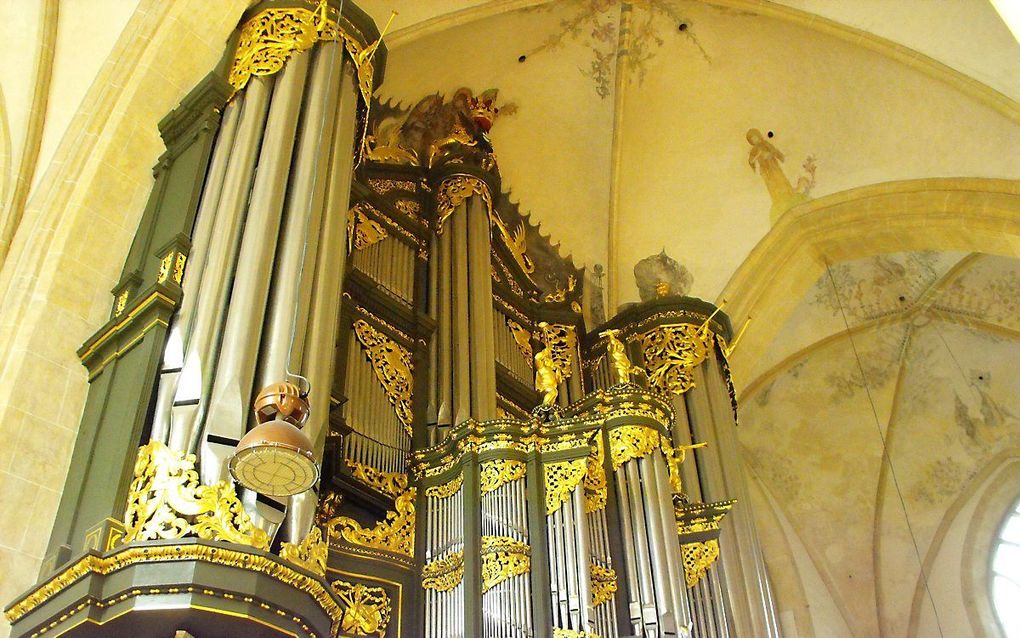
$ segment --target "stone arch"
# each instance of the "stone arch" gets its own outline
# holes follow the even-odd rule
[[[824,273],[826,265],[886,253],[916,250],[966,251],[1020,257],[1020,181],[978,178],[936,178],[882,183],[847,190],[801,204],[787,211],[732,275],[719,299],[737,327],[748,318],[753,318],[740,345],[733,353],[732,366],[737,370],[750,368],[749,363],[766,352],[773,338],[810,286]]]

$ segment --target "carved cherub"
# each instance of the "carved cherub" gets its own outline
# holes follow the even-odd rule
[[[611,329],[600,333],[607,338],[607,350],[616,375],[616,382],[619,384],[625,384],[630,383],[630,378],[631,374],[637,371],[637,367],[632,364],[627,356],[624,345],[617,337],[620,331],[616,329]]]

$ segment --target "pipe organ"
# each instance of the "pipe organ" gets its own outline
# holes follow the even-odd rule
[[[163,201],[161,177],[133,252],[160,256],[154,293],[169,301],[165,339],[135,351],[140,360],[163,362],[130,380],[141,409],[132,430],[110,419],[94,425],[139,452],[129,475],[87,479],[127,498],[97,519],[56,529],[48,579],[6,611],[18,636],[65,625],[77,582],[106,594],[79,607],[119,632],[179,623],[197,636],[231,630],[267,635],[463,638],[614,638],[779,636],[740,467],[735,402],[725,355],[732,337],[728,317],[706,301],[669,295],[626,307],[602,325],[591,325],[583,274],[501,192],[499,169],[487,135],[496,114],[495,97],[460,89],[450,101],[432,95],[413,109],[386,108],[370,99],[384,62],[377,29],[352,3],[276,1],[257,4],[246,13],[219,77],[221,88],[197,173],[189,178],[194,211],[176,234],[163,230],[177,209]],[[281,383],[278,420],[295,401],[312,414],[304,433],[322,476],[314,489],[290,496],[263,494],[227,471],[239,441],[265,424],[247,409],[262,388]],[[135,283],[147,270],[127,270],[110,318],[113,327],[147,303]],[[200,565],[191,584],[146,582],[153,562]],[[124,394],[127,380],[96,369],[90,406]],[[278,456],[297,443],[258,439],[253,458]],[[71,486],[61,507],[73,521],[90,495]],[[276,459],[268,483],[298,467]],[[138,597],[134,612],[117,615],[119,601]],[[382,120],[396,136],[378,137]],[[79,557],[81,531],[90,540]]]

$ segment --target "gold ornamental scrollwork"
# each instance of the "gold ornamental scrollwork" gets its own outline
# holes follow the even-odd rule
[[[192,535],[208,540],[221,540],[269,550],[269,538],[265,531],[255,527],[229,482],[221,481],[211,485],[202,485],[195,469],[195,456],[174,451],[159,441],[152,441],[139,449],[124,517],[125,543],[140,540],[177,539]]]
[[[434,498],[443,499],[451,497],[459,491],[463,482],[463,476],[461,473],[446,483],[426,488],[425,495],[430,498]]]
[[[285,542],[281,543],[280,557],[321,576],[325,576],[328,553],[328,544],[322,537],[321,529],[314,526],[304,540],[296,544]]]
[[[477,177],[465,175],[456,175],[443,180],[436,191],[436,210],[437,214],[436,229],[437,234],[442,234],[446,221],[460,204],[465,200],[473,195],[481,196],[486,205],[487,209],[492,210],[492,198],[487,185],[484,181]]]
[[[358,318],[353,325],[356,337],[371,361],[377,378],[382,385],[407,435],[411,437],[413,370],[410,352],[364,321]]]
[[[422,588],[441,592],[450,591],[462,582],[464,573],[464,559],[463,550],[458,550],[445,557],[428,562],[422,568]]]
[[[688,588],[692,588],[706,575],[709,568],[721,554],[717,538],[703,542],[688,543],[681,545],[682,557],[685,573],[685,579]]]
[[[346,464],[351,470],[352,476],[366,485],[390,497],[395,498],[405,491],[408,486],[407,474],[395,472],[384,472],[368,465],[347,460]]]
[[[587,474],[587,457],[573,460],[549,463],[544,466],[545,488],[545,500],[547,516],[555,513],[569,498],[574,489],[580,484]]]
[[[535,272],[535,265],[531,257],[527,255],[526,228],[522,221],[513,232],[508,228],[494,207],[492,196],[486,183],[478,177],[467,175],[454,175],[443,180],[437,189],[436,196],[436,209],[437,213],[436,232],[442,234],[446,221],[463,201],[473,195],[479,195],[484,202],[490,224],[495,227],[501,239],[526,277],[534,284],[531,274]]]
[[[530,572],[530,545],[509,537],[495,536],[481,536],[481,554],[482,592],[487,591],[501,582],[518,575]]]
[[[596,563],[591,563],[591,582],[592,604],[594,608],[611,600],[618,588],[616,571],[611,568],[600,565]]]
[[[484,494],[494,491],[507,483],[523,478],[526,473],[526,465],[524,461],[505,459],[498,459],[481,463],[479,472],[480,478],[480,492]]]
[[[348,249],[362,250],[388,237],[388,233],[382,225],[366,216],[362,211],[363,206],[360,202],[348,211],[347,223]]]
[[[577,630],[557,628],[553,628],[553,638],[599,638],[598,634]]]
[[[563,380],[571,376],[577,349],[577,338],[575,329],[571,326],[556,324],[549,324],[541,321],[538,325],[539,329],[538,338],[551,350],[552,362],[553,367]]]
[[[506,323],[512,334],[515,344],[525,359],[529,367],[534,367],[533,358],[534,355],[531,340],[532,334],[520,324],[512,319],[506,317]]]
[[[691,324],[671,324],[659,326],[641,336],[645,368],[647,372],[650,387],[664,393],[672,393],[679,396],[696,386],[693,379],[693,370],[705,361],[713,343],[713,337],[706,325],[699,326]]]
[[[335,580],[330,585],[344,606],[341,613],[339,628],[342,633],[355,636],[375,636],[383,638],[391,618],[391,605],[389,597],[382,587],[369,587],[364,584]]]
[[[415,507],[414,503],[416,492],[415,488],[410,488],[397,497],[395,503],[396,511],[387,512],[385,519],[371,529],[366,529],[354,519],[341,516],[330,521],[327,526],[330,538],[339,537],[355,545],[392,552],[409,556],[413,556],[415,516]]]
[[[589,513],[601,510],[606,506],[607,498],[607,479],[604,466],[604,448],[601,437],[598,436],[592,451],[586,460],[586,474],[583,482],[585,493],[585,512]]]
[[[633,459],[642,458],[650,454],[655,450],[660,448],[661,435],[655,428],[639,425],[626,425],[614,429],[609,432],[609,439],[610,451],[613,469],[617,470],[625,463]]]

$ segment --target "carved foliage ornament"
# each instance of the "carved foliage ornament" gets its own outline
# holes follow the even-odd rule
[[[625,463],[633,459],[642,458],[660,447],[660,433],[655,429],[647,426],[633,425],[626,425],[614,429],[609,432],[609,443],[613,469],[617,470]]]
[[[462,582],[464,573],[464,561],[463,550],[458,550],[443,558],[431,561],[422,568],[422,588],[431,589],[442,592],[449,591],[453,589]]]
[[[601,510],[605,507],[607,500],[607,480],[604,465],[604,448],[602,443],[601,436],[599,436],[591,453],[586,460],[586,474],[584,479],[585,501],[585,512],[589,513]]]
[[[415,488],[410,488],[397,497],[395,503],[396,511],[387,512],[386,518],[371,529],[365,529],[354,519],[341,516],[330,521],[328,525],[329,537],[339,536],[351,544],[412,556],[413,554],[415,515],[415,507],[414,503],[416,492]]]
[[[699,326],[691,324],[674,324],[660,326],[644,334],[642,340],[645,367],[648,373],[649,385],[660,392],[680,395],[695,387],[692,371],[705,360],[712,346],[712,335],[705,326]]]
[[[328,545],[322,537],[321,530],[314,526],[302,542],[295,544],[283,542],[281,546],[280,554],[282,558],[321,576],[325,576],[328,553]]]
[[[200,484],[195,465],[195,456],[174,451],[158,441],[152,441],[139,449],[134,471],[134,478],[130,486],[124,521],[126,531],[124,542],[139,540],[176,539],[192,535],[207,540],[219,540],[247,545],[268,551],[270,541],[266,532],[254,526],[229,482],[221,481],[211,485]]]
[[[352,476],[368,486],[388,496],[395,498],[405,491],[408,485],[407,474],[395,472],[384,472],[371,466],[348,460],[345,462],[351,470]]]
[[[496,490],[505,484],[525,477],[526,465],[523,461],[498,459],[484,462],[480,466],[480,488],[482,495]]]
[[[349,249],[362,250],[386,238],[388,234],[385,228],[380,224],[364,215],[361,209],[363,205],[359,203],[348,211],[347,222],[347,233],[349,245]]]
[[[577,348],[576,330],[571,326],[541,322],[539,325],[540,331],[538,335],[541,341],[551,349],[553,366],[562,379],[568,379],[572,373],[572,366]]]
[[[549,463],[544,466],[545,488],[545,499],[547,516],[553,514],[569,499],[572,492],[585,477],[587,473],[587,457],[573,460]]]
[[[340,621],[340,632],[356,636],[384,636],[391,617],[391,605],[389,597],[383,588],[371,587],[358,583],[336,580],[331,583],[332,589],[344,605]]]
[[[719,556],[720,552],[718,540],[713,539],[703,542],[689,543],[681,545],[682,555],[685,573],[685,578],[688,588],[694,587],[707,573],[709,568]]]
[[[611,568],[600,565],[596,563],[591,563],[591,581],[592,603],[593,607],[600,605],[611,600],[618,588],[616,571]]]
[[[496,585],[514,576],[530,572],[530,546],[513,538],[498,536],[481,536],[481,552],[482,592],[487,591]]]
[[[535,272],[534,261],[527,255],[526,230],[523,222],[511,233],[493,206],[492,196],[485,182],[477,177],[466,175],[455,175],[444,180],[438,187],[436,197],[437,223],[436,230],[437,234],[442,234],[445,222],[465,199],[473,195],[479,195],[484,202],[490,223],[494,226],[517,264],[533,284],[530,275]]]
[[[359,319],[354,322],[355,335],[372,362],[376,376],[386,392],[387,396],[407,434],[411,437],[412,409],[412,366],[410,353],[405,349],[363,320]]]
[[[525,359],[530,368],[534,366],[532,359],[534,355],[531,340],[531,333],[519,323],[510,318],[506,318],[506,323],[512,334],[515,344]]]
[[[446,483],[430,487],[425,490],[425,495],[430,498],[436,498],[443,499],[451,497],[459,491],[463,482],[463,475],[460,474]]]

